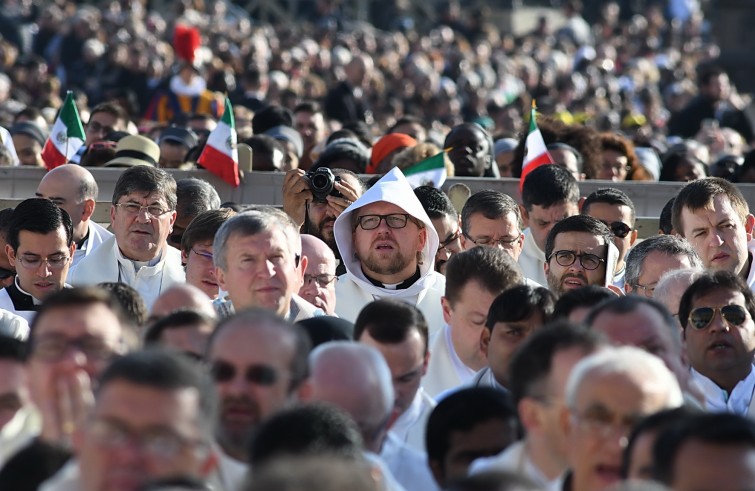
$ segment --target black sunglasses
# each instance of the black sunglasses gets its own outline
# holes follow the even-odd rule
[[[272,367],[264,365],[251,365],[246,368],[244,376],[245,380],[249,383],[264,386],[269,386],[275,384],[277,377],[276,370]],[[228,382],[236,378],[237,368],[227,362],[217,361],[212,363],[211,372],[215,382],[222,383]]]
[[[633,230],[626,224],[620,221],[609,223],[601,220],[604,224],[608,226],[614,236],[621,238],[626,238],[629,233]]]
[[[747,316],[747,312],[744,307],[737,305],[727,305],[722,307],[703,307],[697,308],[691,311],[688,318],[688,324],[695,329],[700,330],[707,328],[714,319],[716,312],[720,311],[723,318],[729,325],[736,326],[741,326],[746,320]]]

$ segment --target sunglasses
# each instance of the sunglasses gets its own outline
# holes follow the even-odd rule
[[[747,316],[747,312],[744,307],[737,305],[728,305],[721,307],[701,307],[691,311],[688,318],[688,324],[694,328],[700,330],[707,328],[711,323],[715,317],[716,313],[720,311],[722,317],[729,325],[736,326],[741,326],[746,320]]]
[[[627,237],[627,235],[633,230],[628,225],[620,221],[610,223],[603,221],[602,222],[608,226],[614,236],[618,237],[622,239]]]
[[[248,383],[263,386],[270,386],[274,384],[278,378],[276,370],[272,367],[264,365],[251,365],[246,368],[244,378]],[[227,362],[217,361],[212,364],[211,371],[214,380],[219,383],[224,383],[232,381],[236,376],[237,368]]]

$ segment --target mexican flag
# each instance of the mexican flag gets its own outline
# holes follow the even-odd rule
[[[529,129],[525,144],[524,158],[519,186],[521,192],[525,180],[527,175],[536,168],[543,165],[555,163],[547,150],[544,140],[536,122],[536,107],[535,102],[533,99],[530,117]]]
[[[85,141],[85,133],[74,101],[72,92],[68,90],[65,100],[43,149],[41,156],[48,170],[52,169],[65,164],[76,154]]]
[[[408,168],[403,170],[405,176],[413,188],[425,185],[430,185],[440,189],[447,177],[444,159],[445,151],[441,152],[424,160],[419,162]]]
[[[233,111],[229,100],[226,96],[224,111],[221,120],[216,128],[210,133],[205,147],[198,159],[197,163],[209,171],[217,175],[236,188],[240,183],[239,175],[237,141],[237,136]]]

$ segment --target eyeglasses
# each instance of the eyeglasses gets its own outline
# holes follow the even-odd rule
[[[335,280],[337,280],[337,276],[333,275],[326,274],[314,275],[304,274],[304,285],[309,286],[314,280],[320,288],[326,288],[329,284]]]
[[[638,284],[633,285],[634,288],[638,290],[642,289],[644,291],[644,295],[648,297],[652,297],[654,293],[655,289],[657,285],[642,285],[638,283]]]
[[[96,419],[87,426],[87,433],[99,444],[110,449],[120,449],[134,443],[146,454],[154,458],[168,460],[176,458],[184,448],[192,445],[204,451],[208,448],[206,443],[200,440],[192,440],[179,435],[169,429],[160,429],[148,430],[143,433],[139,433],[123,424],[117,421],[102,419]]]
[[[278,376],[276,369],[266,365],[249,365],[244,374],[244,378],[248,383],[263,386],[270,386],[276,383]],[[211,371],[214,380],[219,383],[224,383],[232,381],[236,376],[237,371],[236,367],[227,362],[217,361],[212,364]]]
[[[589,410],[582,413],[572,412],[572,416],[582,429],[594,436],[605,439],[616,435],[617,431],[620,433],[623,444],[626,444],[626,437],[642,418],[640,415],[628,415],[617,419],[615,415],[603,410]]]
[[[722,317],[729,325],[736,326],[740,326],[746,321],[747,315],[747,310],[743,307],[739,305],[728,305],[721,307],[700,307],[691,311],[688,318],[688,324],[697,330],[701,330],[707,328],[713,320],[717,312],[720,312]]]
[[[593,254],[585,253],[587,254],[577,254],[573,251],[567,250],[562,250],[554,253],[548,258],[549,262],[551,258],[555,257],[557,263],[564,267],[568,267],[575,263],[578,257],[582,267],[587,270],[594,270],[598,268],[600,264],[605,262],[605,260]]]
[[[91,131],[99,133],[103,133],[107,135],[114,132],[115,130],[114,128],[109,126],[105,126],[96,121],[90,121],[87,125],[87,130],[91,130]]]
[[[103,340],[90,335],[76,338],[68,338],[64,336],[54,335],[33,338],[31,349],[31,355],[43,361],[50,362],[58,362],[69,352],[71,348],[75,348],[89,359],[96,361],[107,360],[113,356],[114,352]]]
[[[620,221],[613,222],[609,223],[605,221],[601,220],[601,222],[608,226],[614,236],[618,237],[622,239],[627,237],[631,231],[631,227],[624,223]]]
[[[128,216],[136,216],[142,212],[142,210],[146,210],[148,215],[153,218],[158,218],[173,210],[165,209],[158,205],[151,205],[145,206],[135,203],[113,203],[114,206],[123,210]]]
[[[49,268],[55,270],[60,270],[67,264],[70,258],[68,255],[60,254],[61,255],[56,255],[45,258],[38,257],[18,256],[16,258],[19,263],[26,269],[38,269],[45,262]]]
[[[211,262],[213,261],[213,253],[198,251],[192,248],[191,251],[192,252],[196,255],[202,258]]]
[[[481,246],[492,246],[494,247],[499,245],[504,248],[508,248],[509,247],[520,240],[520,236],[512,238],[502,238],[496,239],[489,237],[484,237],[479,239],[475,239],[470,236],[466,233],[462,233],[466,238],[476,245]]]
[[[438,253],[443,253],[450,254],[458,252],[461,252],[461,245],[459,241],[461,237],[461,231],[457,229],[453,234],[444,241],[439,244]]]
[[[361,227],[364,230],[373,230],[378,228],[384,219],[389,228],[394,229],[400,229],[406,227],[410,214],[402,214],[394,213],[396,214],[378,215],[363,215],[358,217],[357,226]]]

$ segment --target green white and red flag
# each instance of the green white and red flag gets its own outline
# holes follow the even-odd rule
[[[240,184],[237,143],[237,135],[232,107],[228,98],[226,97],[223,115],[217,127],[210,133],[205,147],[198,159],[197,163],[207,170],[215,174],[236,188]]]
[[[529,128],[528,134],[525,143],[525,148],[524,157],[519,187],[521,192],[525,180],[528,174],[538,167],[544,165],[551,164],[555,164],[547,149],[546,145],[536,122],[536,106],[533,99],[531,110]]]
[[[48,170],[52,169],[65,164],[76,154],[83,145],[85,140],[85,135],[78,111],[74,102],[72,92],[68,90],[65,100],[51,131],[50,135],[45,143],[41,156]]]

